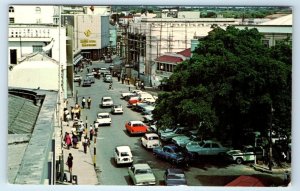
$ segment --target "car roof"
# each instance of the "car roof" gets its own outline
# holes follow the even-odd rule
[[[167,174],[184,174],[184,171],[181,169],[173,168],[169,168],[165,170],[169,173]]]
[[[146,133],[145,136],[149,137],[153,137],[153,136],[157,137],[159,136],[155,133]]]
[[[136,124],[139,123],[137,124],[141,123],[143,124],[143,122],[142,121],[128,121],[132,124]]]
[[[98,113],[98,115],[109,115],[109,113],[105,113],[101,112],[102,113]]]
[[[138,164],[133,164],[134,167],[140,169],[148,169],[151,167],[146,163],[136,163]]]
[[[128,146],[122,145],[124,146],[117,146],[116,149],[120,151],[131,151],[130,147]]]
[[[113,99],[110,97],[102,97],[102,99]]]
[[[163,147],[168,147],[172,149],[177,149],[179,148],[175,145],[166,145]]]

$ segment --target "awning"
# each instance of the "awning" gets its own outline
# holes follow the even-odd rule
[[[78,56],[80,57],[74,58],[73,64],[75,65],[79,64],[77,63],[84,57],[82,55]]]

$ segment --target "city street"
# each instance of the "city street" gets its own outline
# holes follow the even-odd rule
[[[112,121],[111,126],[103,126],[99,128],[96,144],[96,149],[97,153],[96,158],[96,166],[98,179],[101,185],[133,185],[128,175],[127,166],[116,167],[114,160],[114,147],[122,145],[127,145],[131,148],[134,159],[134,163],[147,162],[153,170],[158,180],[157,185],[163,185],[163,173],[166,168],[170,168],[172,166],[170,163],[157,159],[153,156],[152,151],[148,151],[141,146],[140,136],[136,136],[130,137],[125,130],[125,122],[131,120],[142,120],[142,115],[133,111],[126,107],[128,103],[120,98],[121,92],[129,92],[129,86],[117,81],[117,78],[113,77],[113,90],[108,90],[109,83],[103,82],[103,77],[100,80],[96,79],[95,83],[90,87],[79,87],[75,83],[75,87],[78,91],[78,103],[80,104],[83,97],[87,98],[91,96],[92,102],[91,109],[84,109],[82,112],[82,118],[84,123],[87,115],[87,120],[88,126],[96,120],[96,116],[98,112],[110,112],[111,108],[99,108],[100,101],[103,96],[111,96],[115,104],[122,104],[124,112],[122,115],[111,115]],[[222,186],[229,182],[240,175],[249,175],[258,174],[262,175],[264,174],[254,170],[248,165],[242,165],[228,164],[220,159],[211,160],[211,159],[204,160],[192,165],[185,171],[188,181],[188,185],[199,186]],[[102,62],[95,63],[89,68],[98,67],[109,67],[109,64]],[[87,73],[86,67],[81,74],[82,75]]]

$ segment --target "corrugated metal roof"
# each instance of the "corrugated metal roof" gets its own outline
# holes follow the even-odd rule
[[[33,101],[28,99],[17,96],[11,95],[9,95],[8,112],[8,133],[11,134],[23,134],[32,133],[33,128],[36,122],[37,117],[39,113],[40,107],[35,105],[34,105]]]

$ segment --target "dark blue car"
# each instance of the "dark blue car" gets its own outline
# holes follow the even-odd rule
[[[175,145],[166,145],[166,146],[154,148],[153,151],[153,153],[156,157],[164,159],[172,163],[177,164],[181,164],[186,162],[185,157],[181,151],[180,148]]]

